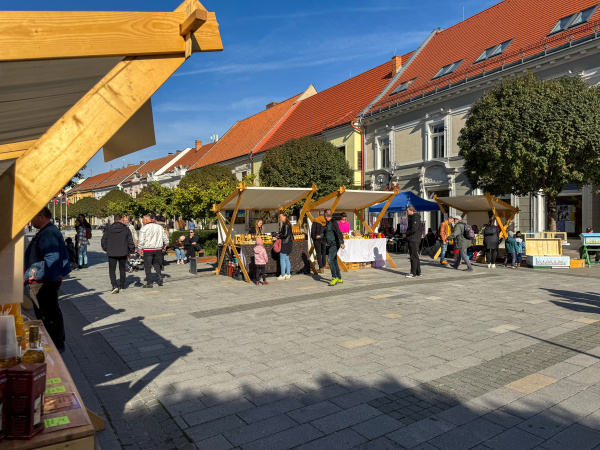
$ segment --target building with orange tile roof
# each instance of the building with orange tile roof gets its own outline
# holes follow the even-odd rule
[[[280,103],[274,102],[267,105],[266,109],[252,116],[237,122],[222,136],[203,157],[192,166],[191,170],[213,164],[218,164],[228,167],[240,180],[249,174],[254,173],[253,169],[252,152],[272,133],[280,126],[297,106],[303,101],[317,92],[310,86],[304,93],[296,95]]]
[[[391,60],[320,92],[300,102],[277,129],[272,132],[253,152],[255,161],[260,161],[268,149],[283,144],[289,140],[307,136],[319,137],[331,142],[343,152],[355,174],[355,185],[362,186],[362,136],[352,125],[357,117],[390,82],[395,74],[410,57],[412,53],[402,56],[395,56]]]
[[[168,168],[185,155],[185,153],[190,150],[189,148],[182,151],[178,151],[175,153],[170,153],[166,156],[143,163],[139,169],[128,177],[121,183],[123,191],[135,198],[143,188],[154,181],[160,182],[160,177]]]
[[[435,29],[393,78],[387,87],[360,115],[360,125],[364,132],[366,185],[375,190],[395,184],[402,190],[410,190],[425,198],[448,195],[455,196],[474,193],[465,176],[457,142],[460,131],[464,126],[471,106],[488,89],[507,77],[530,71],[544,79],[565,76],[582,76],[591,86],[600,82],[600,36],[597,31],[600,24],[599,0],[505,0],[447,29]],[[565,225],[576,235],[588,226],[600,229],[600,214],[591,214],[595,210],[600,210],[600,202],[594,198],[591,186],[578,191],[574,186],[566,186],[558,201],[574,207],[572,223]],[[521,210],[514,222],[514,229],[541,231],[545,230],[545,201],[538,196],[521,197],[506,195],[504,199]],[[440,213],[425,213],[426,226],[436,229],[441,219]]]

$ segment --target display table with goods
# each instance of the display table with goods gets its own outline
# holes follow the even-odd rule
[[[352,268],[371,267],[371,262],[376,267],[384,267],[387,261],[391,267],[396,268],[395,264],[386,249],[387,241],[382,233],[374,233],[394,198],[398,194],[398,190],[390,191],[371,191],[349,190],[343,187],[326,196],[311,203],[306,214],[309,220],[309,229],[315,221],[325,221],[323,217],[319,216],[315,219],[316,214],[320,209],[329,210],[333,212],[352,212],[359,220],[366,234],[362,235],[358,229],[344,235],[346,249],[338,249],[338,263],[341,270],[345,272]],[[382,204],[381,210],[372,226],[368,224],[365,218],[364,210],[376,204]],[[315,252],[314,243],[311,242],[310,251],[310,267],[314,274],[319,274],[314,262]],[[373,242],[361,243],[367,237],[382,241],[375,244]]]
[[[593,265],[600,265],[600,262],[597,257],[597,252],[600,252],[600,233],[581,233],[580,236],[582,247],[582,258],[588,265],[589,268]],[[592,261],[590,258],[590,253],[595,257]]]
[[[361,235],[357,232],[352,234],[344,234],[345,249],[338,249],[338,256],[346,265],[348,269],[359,268],[364,268],[368,267],[363,263],[367,263],[369,267],[384,267],[387,254],[387,240],[382,233]]]
[[[19,314],[19,304],[4,305],[4,309],[17,314],[0,317],[0,411],[4,421],[0,436],[4,436],[0,446],[3,450],[48,448],[55,449],[93,449],[95,428],[104,430],[104,420],[86,409],[68,370],[41,322]],[[15,344],[16,356],[9,354]]]
[[[218,205],[214,205],[212,210],[216,213],[219,224],[219,236],[221,248],[216,273],[230,276],[250,282],[255,271],[254,260],[254,249],[257,237],[261,237],[269,259],[266,268],[266,273],[279,274],[279,254],[272,249],[276,239],[276,233],[270,234],[234,234],[234,226],[239,212],[244,210],[246,218],[249,211],[272,212],[282,212],[298,204],[303,204],[297,223],[301,224],[306,212],[306,207],[318,187],[306,188],[290,188],[250,187],[240,184],[233,193]],[[292,253],[290,254],[291,272],[307,272],[309,267],[308,258],[308,245],[305,234],[300,231],[299,227],[295,226],[291,228],[294,236]],[[227,224],[226,216],[229,211],[233,211]]]

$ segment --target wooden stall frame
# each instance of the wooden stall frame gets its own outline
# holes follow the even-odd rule
[[[232,250],[237,259],[245,279],[248,283],[252,283],[250,277],[237,249],[232,237],[233,229],[243,195],[248,188],[244,183],[240,183],[236,190],[218,205],[213,205],[212,211],[215,212],[219,222],[226,234],[223,244],[223,250],[220,257],[217,268],[213,273],[220,274],[227,247],[231,247]],[[310,201],[315,191],[319,189],[313,183],[311,192],[303,194],[289,203],[278,208],[258,210],[265,211],[270,211],[274,209],[283,211],[306,198],[298,221],[302,220],[306,212],[306,206]],[[225,205],[237,197],[236,205],[229,225],[228,227],[225,218],[221,212],[220,205]]]
[[[495,197],[488,193],[483,194],[487,200],[491,210],[501,229],[501,237],[507,238],[508,236],[506,229],[519,211],[519,208],[511,205]],[[440,208],[442,214],[446,214],[443,204],[449,206],[461,212],[462,219],[470,211],[464,211],[460,208],[448,202],[441,203],[436,194],[433,198],[436,201]],[[496,210],[494,203],[495,202],[507,207],[509,212],[505,223],[503,223]]]
[[[382,209],[372,227],[376,229],[393,199],[398,193],[400,189],[397,188],[389,194],[379,199],[352,211],[360,220],[362,225],[369,233],[373,233],[372,229],[365,220],[362,211],[371,206],[385,201],[386,203]],[[315,221],[310,211],[316,209],[321,205],[335,198],[334,203],[330,209],[334,213],[342,197],[347,190],[344,185],[337,190],[330,194],[310,204],[306,213],[311,222]],[[313,274],[318,275],[318,271],[314,263],[310,258],[315,253],[314,243],[312,243],[309,252],[309,263]],[[338,263],[341,270],[348,272],[347,265],[337,256]],[[387,251],[386,252],[386,259],[394,269],[397,267]]]

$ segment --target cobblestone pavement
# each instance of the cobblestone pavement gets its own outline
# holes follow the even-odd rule
[[[327,279],[304,275],[258,287],[220,276],[192,276],[185,265],[167,264],[164,286],[141,290],[141,272],[128,275],[128,288],[111,296],[105,257],[96,240],[92,239],[89,269],[75,272],[63,284],[62,306],[67,325],[68,349],[64,356],[87,406],[107,419],[107,429],[96,436],[102,449],[198,448],[203,449],[285,449],[289,448],[430,449],[600,449],[600,269],[534,271],[527,269],[494,269],[476,265],[473,273],[448,269],[429,259],[423,259],[423,278],[405,279],[408,261],[404,255],[395,256],[399,269],[365,269],[344,274],[344,284],[329,288]]]

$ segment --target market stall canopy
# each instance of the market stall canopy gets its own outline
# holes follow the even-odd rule
[[[150,98],[154,93],[194,52],[219,51],[223,49],[215,14],[207,11],[198,0],[185,0],[175,11],[169,12],[42,12],[0,11],[0,190],[7,201],[4,205],[12,219],[0,223],[0,250],[13,240],[38,211],[103,147],[106,161],[146,147],[155,143]]]
[[[406,211],[406,208],[410,205],[414,206],[417,211],[439,211],[439,205],[435,202],[426,200],[416,195],[409,191],[405,192],[400,192],[395,196],[386,212],[401,212]],[[377,213],[381,211],[385,205],[385,202],[374,205],[374,206],[368,208],[370,213]]]
[[[314,211],[321,209],[331,209],[337,211],[350,211],[361,210],[375,204],[387,201],[390,197],[394,197],[397,191],[375,191],[349,190],[341,187],[340,190],[336,191],[332,194],[321,199],[314,201],[309,206],[309,210]]]
[[[305,198],[317,188],[296,188],[274,187],[243,187],[242,192],[243,192],[238,209],[245,210],[267,211],[285,209],[290,206]],[[222,211],[235,210],[237,205],[239,187],[235,192],[220,204],[213,207],[213,211]]]

